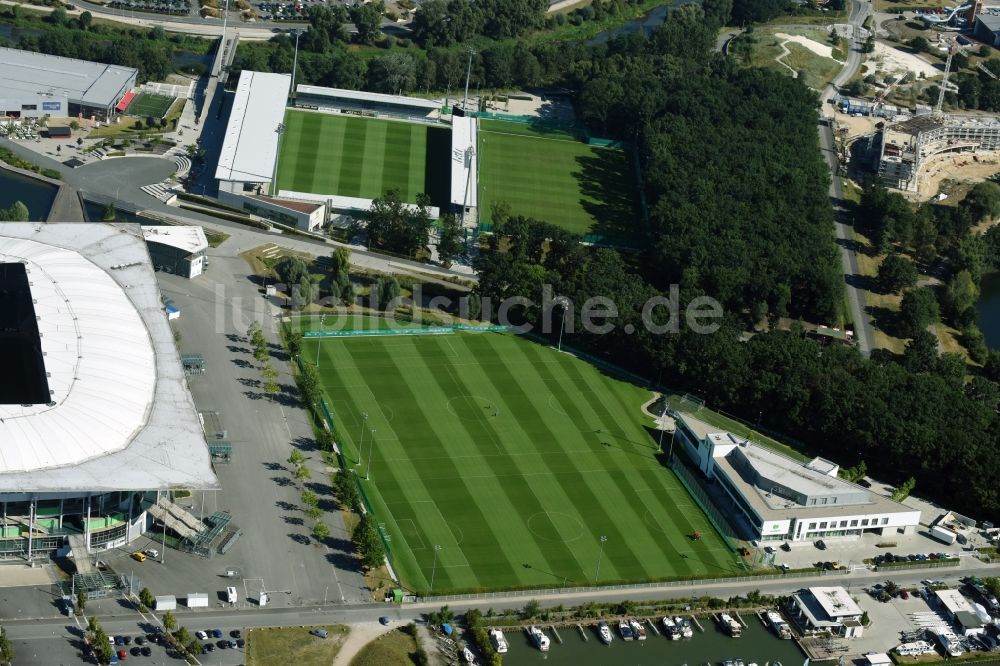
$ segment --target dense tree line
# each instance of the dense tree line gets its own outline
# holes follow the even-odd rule
[[[579,112],[597,129],[634,140],[642,158],[651,210],[649,248],[638,256],[581,246],[572,235],[537,220],[501,217],[476,263],[484,303],[518,295],[531,299],[507,312],[512,319],[559,331],[560,307],[542,307],[544,284],[571,301],[563,340],[674,388],[702,395],[711,407],[742,415],[802,441],[810,453],[831,457],[846,466],[865,464],[874,475],[905,486],[912,477],[918,489],[935,499],[984,518],[1000,516],[1000,496],[992,475],[1000,461],[1000,354],[989,355],[982,373],[967,383],[964,359],[954,354],[939,355],[931,335],[918,329],[902,356],[879,352],[867,360],[851,347],[825,346],[804,337],[801,327],[744,337],[749,324],[778,313],[814,319],[834,317],[843,295],[830,231],[832,219],[816,137],[816,101],[801,84],[774,73],[736,69],[707,52],[715,31],[692,9],[679,11],[647,40],[633,37],[610,45],[580,75]],[[923,229],[916,213],[912,219],[881,191],[858,209],[894,243],[905,236],[913,249],[929,243],[935,254],[945,247],[955,262],[971,273],[1000,243],[996,236],[969,241],[967,221],[993,208],[993,192],[984,187],[956,212],[927,211],[933,232]],[[670,283],[677,282],[681,317],[688,302],[702,293],[722,298],[725,314],[716,333],[699,335],[661,309],[648,313],[654,324],[668,327],[668,334],[653,334],[643,323],[643,307],[653,295],[671,297]],[[619,314],[603,335],[584,331],[580,305],[593,296],[611,297]],[[938,298],[918,289],[911,298],[914,317],[935,316]],[[887,284],[914,286],[911,268],[904,265],[883,276]],[[892,220],[875,219],[874,208],[896,210]]]

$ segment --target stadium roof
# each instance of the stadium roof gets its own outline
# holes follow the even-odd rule
[[[141,227],[144,239],[148,242],[152,242],[173,247],[192,254],[207,250],[208,244],[204,231],[200,226],[151,225]]]
[[[452,124],[451,177],[451,204],[460,206],[464,204],[470,207],[478,206],[477,195],[478,186],[477,177],[478,171],[476,147],[477,143],[477,126],[475,118],[454,116]]]
[[[49,401],[0,405],[0,492],[52,492],[216,487],[217,481],[210,467],[208,450],[184,377],[172,334],[162,310],[160,294],[138,225],[123,225],[0,223],[0,263],[25,265],[49,390]]]
[[[224,142],[221,151],[215,177],[220,180],[265,183],[271,182],[277,157],[279,138],[278,127],[283,122],[291,80],[291,75],[255,72],[243,70],[238,83]]]
[[[114,104],[125,88],[133,85],[137,72],[136,68],[124,67],[7,48],[0,48],[0,87],[8,96],[14,91],[24,94],[44,94],[65,95],[71,103],[105,108]]]
[[[346,100],[362,104],[366,103],[424,109],[430,111],[436,110],[441,107],[441,103],[433,100],[395,95],[325,87],[301,84],[296,86],[297,94]]]

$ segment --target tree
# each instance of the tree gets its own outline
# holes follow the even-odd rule
[[[961,270],[948,281],[944,293],[943,303],[946,311],[954,318],[960,317],[967,311],[974,307],[979,297],[979,288],[968,270]]]
[[[30,221],[30,212],[23,202],[19,201],[15,201],[11,207],[5,209],[0,207],[0,221]]]
[[[303,335],[301,331],[293,330],[286,333],[286,345],[290,354],[293,358],[299,356],[302,350]]]
[[[290,464],[294,466],[300,466],[305,462],[305,458],[299,449],[293,448],[287,461]]]
[[[89,11],[85,11],[80,14],[78,19],[81,29],[85,31],[89,30],[91,26],[93,19],[92,15]]]
[[[164,615],[162,621],[164,627],[168,632],[172,632],[177,626],[176,620],[174,615],[172,611],[167,611]]]
[[[300,258],[296,256],[283,256],[275,265],[274,269],[280,281],[288,285],[293,285],[299,283],[302,279],[308,275],[308,268],[305,262]]]
[[[303,276],[297,284],[292,286],[291,299],[292,307],[297,310],[301,310],[311,303],[313,299],[314,285],[308,276]]]
[[[365,226],[370,246],[412,256],[427,246],[431,224],[428,209],[428,201],[423,195],[419,195],[416,210],[403,203],[397,190],[389,190],[384,197],[374,199],[366,219]]]
[[[891,497],[893,501],[900,502],[908,497],[914,488],[916,483],[914,478],[911,477],[898,486],[893,492]]]
[[[379,278],[373,286],[372,297],[372,307],[375,308],[387,309],[391,306],[398,305],[401,293],[401,289],[398,280],[393,276],[384,276]]]
[[[338,282],[341,275],[349,275],[351,253],[349,249],[344,247],[338,247],[331,255],[331,278]]]
[[[62,6],[58,6],[50,13],[49,18],[50,22],[58,26],[65,26],[69,19],[67,10]]]
[[[894,293],[916,286],[918,276],[916,267],[911,261],[897,254],[889,254],[879,267],[876,280],[881,290],[886,293]]]
[[[356,28],[359,41],[366,43],[372,43],[380,33],[380,28],[383,12],[384,14],[384,6],[381,0],[377,0],[363,4],[358,4],[353,6],[349,11],[350,20],[353,22]]]
[[[325,541],[330,535],[330,529],[324,522],[317,522],[313,525],[312,532],[313,538],[320,542]]]
[[[0,626],[0,662],[6,666],[8,666],[14,661],[14,651],[4,628]]]
[[[360,513],[361,507],[361,500],[353,474],[342,467],[341,469],[333,475],[331,480],[337,496],[340,499],[342,506],[348,508],[356,513]]]
[[[903,357],[903,364],[910,372],[931,372],[937,367],[938,355],[938,341],[936,337],[926,330],[920,329],[912,336],[912,340],[907,345]]]
[[[928,52],[931,48],[927,39],[921,36],[916,36],[910,40],[908,44],[914,52],[919,53]]]
[[[974,223],[994,219],[1000,215],[1000,185],[991,181],[984,181],[976,184],[968,194],[961,200],[960,206],[968,211]]]
[[[536,600],[532,599],[527,602],[523,608],[521,613],[522,619],[529,620],[534,618],[538,615],[540,608],[540,603]]]
[[[147,608],[153,608],[155,604],[155,597],[147,587],[143,587],[140,591],[139,596],[140,603]]]
[[[76,600],[76,606],[78,611],[82,612],[85,610],[87,602],[87,597],[85,592],[82,589],[77,591]]]
[[[297,481],[301,483],[301,482],[311,479],[311,472],[309,468],[304,465],[301,465],[296,468],[293,475]]]
[[[369,63],[367,77],[369,89],[379,92],[390,94],[405,94],[413,90],[416,84],[416,66],[413,56],[405,53],[393,52],[388,55],[372,59]]]
[[[899,328],[904,337],[913,337],[920,331],[924,330],[929,325],[938,321],[940,317],[938,304],[934,294],[929,288],[915,288],[905,292],[901,303],[899,315]]]
[[[439,260],[447,267],[450,265],[453,259],[461,254],[464,248],[464,229],[461,220],[453,214],[448,214],[441,217],[441,227],[438,245],[437,247]]]
[[[116,211],[115,206],[113,202],[109,202],[103,209],[102,217],[102,221],[107,222],[111,222],[115,221],[116,217]]]
[[[182,626],[174,633],[174,637],[180,645],[185,646],[191,641],[191,636],[189,632],[186,628]]]
[[[319,502],[319,498],[317,494],[311,490],[307,489],[302,492],[301,500],[305,505],[310,507],[314,507],[318,506]]]
[[[370,514],[364,513],[352,534],[352,540],[358,550],[363,566],[370,568],[378,567],[383,563],[385,556],[384,548]]]
[[[94,639],[93,648],[98,660],[102,664],[109,664],[114,653],[111,641],[109,642],[107,634],[103,628],[99,627],[94,632]]]

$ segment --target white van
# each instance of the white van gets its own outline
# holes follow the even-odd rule
[[[226,588],[227,596],[228,603],[235,604],[237,601],[237,592],[235,587],[230,586]]]

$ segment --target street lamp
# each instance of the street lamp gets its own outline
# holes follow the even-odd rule
[[[565,326],[565,319],[569,304],[567,297],[561,297],[556,301],[562,308],[562,314],[560,324],[560,329],[557,347],[558,351],[561,351],[561,346],[562,338]]]
[[[600,549],[595,576],[595,585],[598,581],[599,577],[600,566],[603,554],[604,545],[607,541],[607,537],[602,535],[600,538]]]
[[[373,428],[371,431],[371,442],[369,448],[369,453],[368,460],[366,468],[366,481],[369,480],[371,460],[372,452],[374,447],[376,430]]]
[[[664,400],[660,418],[660,431],[658,445],[658,453],[663,453],[662,444],[663,433],[665,429],[665,417],[667,409],[667,404],[665,395],[662,400]]]
[[[295,84],[297,68],[297,55],[299,43],[299,39],[302,33],[302,30],[295,30],[295,45],[293,61],[293,66],[291,82],[291,93],[293,101],[293,107],[296,96],[295,91]]]
[[[363,453],[363,445],[364,433],[367,429],[367,425],[368,415],[366,411],[362,413],[363,418],[363,422],[361,435],[359,439],[360,440],[358,453],[359,459],[357,465],[360,465],[362,453]]]
[[[475,53],[474,49],[470,48],[469,47],[468,54],[467,73],[465,85],[465,90],[463,102],[463,111],[467,111],[467,102],[472,59]]]
[[[278,146],[276,151],[274,168],[272,178],[272,189],[271,194],[273,195],[277,194],[277,186],[276,177],[280,155],[281,141],[281,137],[285,131],[286,127],[283,123],[280,123],[276,126],[275,131],[278,135]],[[319,356],[319,350],[317,350],[317,360]],[[318,365],[318,359],[317,361],[317,367]]]
[[[430,592],[433,592],[434,582],[436,571],[436,564],[438,557],[438,553],[441,549],[441,545],[434,545],[434,558],[432,568],[432,575],[430,583]]]

